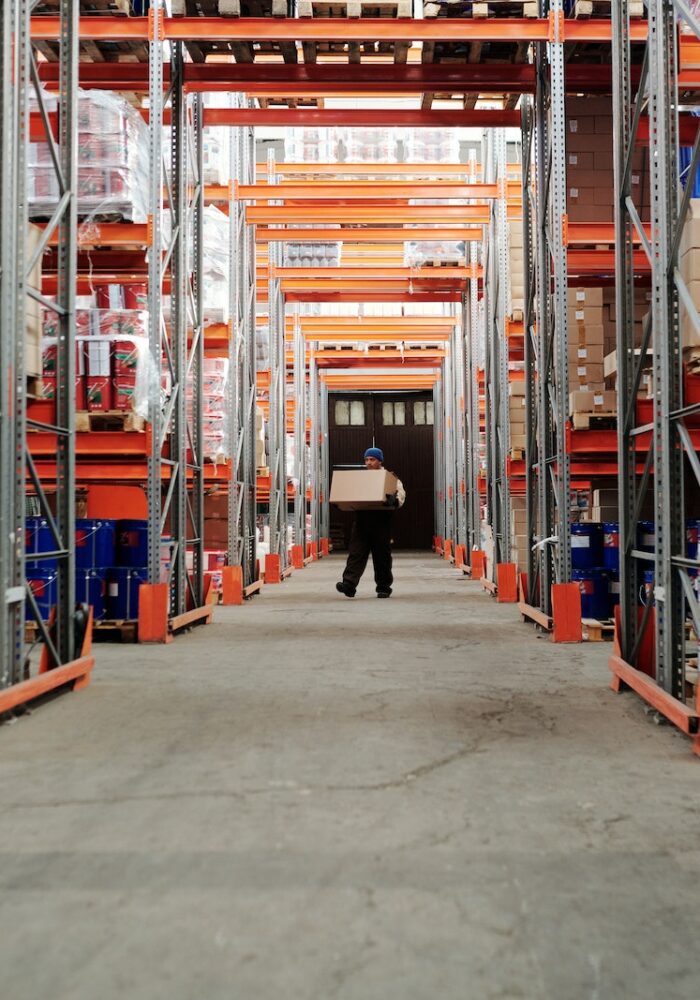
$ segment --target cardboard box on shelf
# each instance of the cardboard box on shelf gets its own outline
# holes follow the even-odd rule
[[[619,494],[617,489],[607,488],[595,488],[591,491],[592,503],[593,506],[598,506],[613,507],[617,508],[619,500]]]
[[[567,305],[571,307],[579,308],[599,306],[603,306],[604,296],[602,287],[569,287],[567,295]]]
[[[605,522],[617,522],[619,514],[617,506],[592,506],[589,511],[589,515],[587,520],[600,523]]]
[[[333,470],[329,501],[343,510],[358,510],[387,509],[386,498],[393,495],[397,488],[397,480],[393,473],[383,469],[376,470],[359,469],[355,470]]]
[[[616,412],[617,406],[617,393],[609,391],[597,392],[578,390],[570,393],[569,402],[569,414],[580,413],[611,412]]]

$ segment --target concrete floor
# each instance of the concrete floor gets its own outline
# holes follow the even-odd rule
[[[334,592],[342,559],[323,560],[241,608],[218,609],[215,624],[163,647],[100,646],[92,687],[60,698],[0,730],[2,809],[0,816],[0,995],[6,1000],[376,1000],[521,998],[667,1000],[697,996],[700,983],[697,904],[700,869],[700,765],[680,733],[653,725],[634,695],[615,696],[608,688],[607,644],[556,648],[433,555],[398,557],[395,597],[377,602],[369,579],[352,602]]]

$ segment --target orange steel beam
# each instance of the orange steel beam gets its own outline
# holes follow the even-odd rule
[[[150,237],[147,224],[131,223],[95,223],[91,222],[87,224],[78,224],[78,243],[82,246],[96,246],[100,245],[121,246],[140,246],[147,247],[150,243]],[[54,232],[49,240],[49,246],[58,246],[58,233]],[[38,223],[44,229],[45,223]]]
[[[405,228],[395,226],[386,228],[368,227],[364,229],[344,228],[333,229],[320,227],[291,229],[277,229],[273,227],[258,225],[256,229],[256,240],[261,243],[276,242],[333,242],[344,241],[347,233],[354,243],[370,242],[375,243],[402,243],[406,241],[461,241],[480,242],[483,238],[482,228],[470,227],[450,227],[440,226],[433,229],[425,227]]]
[[[450,338],[450,334],[444,332],[430,335],[407,333],[360,332],[356,333],[307,333],[303,334],[306,340],[322,344],[326,343],[355,344],[359,343],[376,344],[434,344],[447,343]]]
[[[459,324],[459,319],[455,317],[438,315],[393,317],[383,316],[366,316],[351,314],[344,316],[301,316],[302,331],[312,331],[318,329],[329,331],[365,326],[375,329],[404,329],[410,327],[419,327],[421,331],[427,328],[448,331]],[[293,324],[293,317],[288,318],[290,328]]]
[[[319,278],[302,280],[284,279],[281,284],[283,293],[330,292],[365,292],[369,294],[375,292],[405,292],[410,295],[414,291],[440,292],[449,291],[465,291],[467,287],[466,279],[437,278],[433,280],[393,279],[332,279]]]
[[[359,205],[342,206],[332,203],[325,205],[310,204],[302,207],[282,205],[246,206],[246,221],[256,225],[312,223],[346,223],[372,225],[404,223],[439,224],[466,222],[476,225],[486,225],[490,222],[491,208],[485,205],[410,205],[406,202],[396,206],[377,205],[365,208]]]
[[[340,176],[349,175],[354,177],[384,175],[427,177],[433,179],[437,177],[452,177],[457,174],[464,179],[466,164],[418,164],[396,163],[392,164],[380,163],[304,163],[284,162],[276,165],[277,176]],[[521,176],[521,163],[507,164],[507,174]],[[265,176],[268,168],[258,165],[259,176]],[[476,175],[481,174],[481,167],[476,164]]]
[[[162,39],[174,41],[315,41],[364,42],[370,39],[378,41],[423,41],[546,42],[551,40],[553,28],[548,18],[495,18],[473,19],[441,18],[416,19],[344,18],[281,18],[165,17],[162,24]],[[84,16],[79,19],[79,35],[82,40],[127,41],[150,41],[150,18],[142,17]],[[586,20],[562,20],[559,26],[560,38],[566,42],[611,42],[612,28],[610,20]],[[59,17],[38,15],[31,18],[31,37],[35,40],[60,41]],[[630,29],[632,41],[645,41],[647,36],[646,21],[631,22]]]
[[[408,128],[423,127],[438,128],[461,127],[519,127],[521,123],[520,112],[495,109],[451,110],[422,110],[319,108],[218,108],[205,107],[203,122],[204,126],[231,126],[235,127],[258,124],[295,127],[302,126],[323,127],[337,125],[353,127],[395,127]]]
[[[400,266],[346,267],[342,266],[323,268],[289,266],[291,267],[271,267],[272,276],[277,278],[299,280],[308,279],[331,278],[335,279],[394,278],[421,280],[447,279],[460,280],[471,278],[471,269],[459,266],[440,268]]]
[[[570,250],[567,255],[567,267],[570,275],[582,274],[599,275],[609,275],[615,273],[615,251],[587,250]],[[639,273],[650,273],[651,265],[644,251],[635,251],[633,258],[633,266],[635,271]]]
[[[418,373],[407,375],[401,375],[390,372],[371,374],[359,371],[352,374],[332,374],[322,371],[320,377],[330,390],[336,389],[345,390],[419,390],[431,389],[439,379],[438,373]]]
[[[461,302],[463,293],[459,291],[420,291],[416,292],[383,290],[370,292],[362,291],[355,291],[289,292],[286,296],[287,302],[298,302],[357,303],[365,302],[422,303],[436,303]]]
[[[248,185],[235,183],[235,191],[238,199],[248,201],[277,201],[294,199],[306,201],[316,201],[326,199],[338,201],[372,199],[468,199],[491,200],[500,196],[499,184],[473,183],[458,180],[446,179],[438,182],[412,181],[399,180],[380,182],[369,180],[360,180],[351,182],[323,181],[309,181],[302,183],[282,180],[280,184],[273,185],[264,183]],[[521,202],[521,182],[511,181],[507,186],[508,197],[519,203]],[[284,173],[284,164],[280,164],[280,173]],[[465,175],[467,165],[462,165]]]

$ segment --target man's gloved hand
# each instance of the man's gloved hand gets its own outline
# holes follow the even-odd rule
[[[393,508],[398,506],[398,496],[395,494],[386,494],[386,505]]]

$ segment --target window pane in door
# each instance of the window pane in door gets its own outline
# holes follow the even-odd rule
[[[391,426],[394,422],[394,410],[392,402],[386,402],[382,404],[382,421],[385,426]]]
[[[426,422],[426,406],[425,401],[418,401],[414,403],[414,409],[413,420],[415,425],[424,425]]]
[[[434,405],[433,401],[428,401],[426,404],[426,423],[430,425],[434,425]]]
[[[404,426],[406,422],[406,407],[404,402],[396,402],[394,405],[394,423],[397,425]]]
[[[364,402],[360,400],[355,400],[350,403],[350,424],[354,426],[361,426],[365,424],[365,417]]]
[[[349,402],[345,400],[340,400],[335,402],[335,424],[339,426],[347,426],[350,422],[350,411]]]

